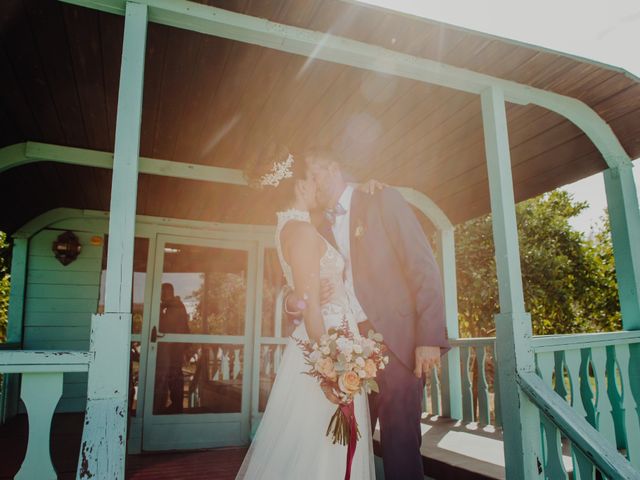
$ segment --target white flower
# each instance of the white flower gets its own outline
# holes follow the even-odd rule
[[[350,342],[348,338],[341,337],[336,340],[336,344],[341,353],[345,354],[346,355],[350,355],[354,350],[352,342]]]
[[[324,346],[320,348],[320,352],[324,355],[329,355],[330,353],[330,348],[326,346]]]
[[[363,358],[361,357],[357,357],[355,361],[356,365],[360,366],[358,367],[363,367],[365,366],[365,362]]]
[[[366,372],[363,370],[358,370],[358,374],[360,378],[365,378],[366,376]]]
[[[359,354],[363,353],[363,349],[361,345],[357,344],[355,344],[354,346],[353,344],[353,349],[354,353]]]

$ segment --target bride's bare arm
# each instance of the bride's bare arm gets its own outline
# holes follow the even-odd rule
[[[304,222],[293,222],[284,228],[281,237],[285,251],[286,259],[292,270],[296,296],[305,300],[306,305],[303,314],[306,330],[311,341],[317,341],[325,331],[320,309],[320,260],[323,248],[326,248],[312,225]]]

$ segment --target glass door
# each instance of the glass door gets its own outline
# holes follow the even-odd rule
[[[250,430],[250,409],[251,369],[253,357],[253,330],[256,266],[256,250],[252,243],[158,235],[156,260],[151,310],[144,409],[143,450],[163,450],[205,448],[248,444]]]

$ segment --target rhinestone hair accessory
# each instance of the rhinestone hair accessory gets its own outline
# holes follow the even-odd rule
[[[279,162],[274,162],[271,172],[261,176],[259,184],[262,186],[270,186],[277,187],[282,179],[293,177],[293,172],[291,169],[294,163],[294,158],[290,153],[285,161]]]

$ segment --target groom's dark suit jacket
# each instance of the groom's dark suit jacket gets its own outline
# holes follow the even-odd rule
[[[372,195],[354,190],[350,210],[350,252],[356,295],[369,321],[383,336],[388,347],[407,367],[413,370],[415,361],[414,354],[416,346],[440,346],[443,353],[450,348],[446,332],[443,291],[440,272],[425,234],[413,211],[398,191],[392,188],[386,188]],[[336,242],[330,224],[325,221],[320,228],[321,233],[335,246]]]

